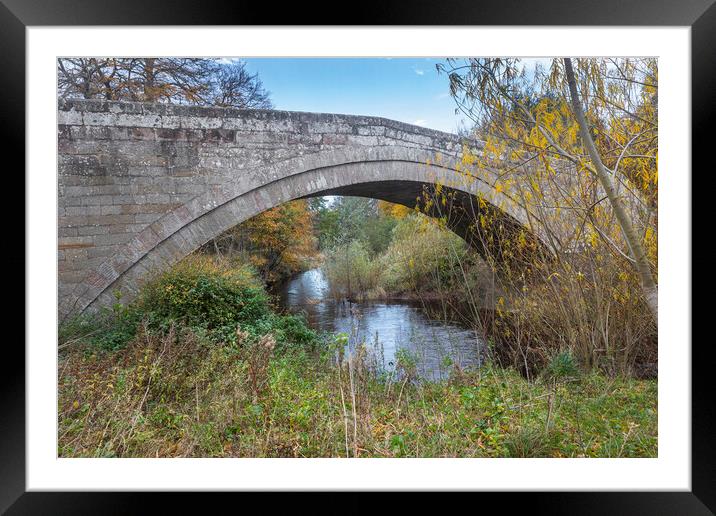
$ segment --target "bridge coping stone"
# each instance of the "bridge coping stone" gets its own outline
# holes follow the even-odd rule
[[[87,124],[87,120],[79,113],[104,113],[112,115],[141,115],[145,117],[126,119],[132,122],[142,122],[147,125],[120,125],[114,127],[157,127],[152,123],[145,116],[193,118],[236,119],[243,120],[249,119],[276,122],[286,121],[334,124],[348,123],[351,127],[351,133],[360,136],[384,136],[387,129],[394,129],[410,134],[415,134],[462,144],[468,141],[458,135],[381,117],[374,116],[259,109],[246,109],[161,103],[121,102],[98,99],[58,99],[59,125],[103,126],[103,123]],[[469,140],[470,145],[480,149],[485,143],[475,140]],[[333,132],[334,128],[324,132]],[[116,122],[122,118],[114,118]],[[246,131],[251,129],[239,128]],[[97,120],[90,117],[90,121]]]

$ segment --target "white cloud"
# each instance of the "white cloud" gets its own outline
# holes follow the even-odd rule
[[[423,119],[417,119],[412,122],[413,125],[422,126],[427,126],[427,120]]]
[[[242,59],[237,57],[221,57],[223,58],[218,58],[217,61],[222,64],[228,65],[238,63],[242,61]]]
[[[423,69],[415,68],[413,70],[417,75],[422,76],[426,73],[425,72]]]

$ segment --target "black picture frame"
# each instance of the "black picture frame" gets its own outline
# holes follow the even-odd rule
[[[339,14],[336,4],[317,2],[284,4],[217,0],[189,1],[153,0],[0,0],[0,88],[4,157],[14,157],[16,166],[5,166],[5,187],[16,194],[6,196],[18,203],[13,213],[25,213],[24,196],[24,154],[25,124],[25,31],[29,26],[60,25],[247,25],[316,24],[320,22],[332,25],[553,25],[691,26],[692,115],[692,169],[706,172],[713,144],[714,96],[716,89],[716,6],[713,0],[542,0],[538,1],[506,0],[483,2],[471,0],[397,2],[384,0],[370,5],[362,2]],[[488,497],[510,498],[510,505],[527,503],[531,513],[573,514],[713,514],[716,509],[716,464],[713,439],[716,434],[716,405],[711,397],[714,356],[709,338],[692,344],[692,490],[688,492],[601,492],[480,494],[480,507]],[[0,379],[0,510],[12,514],[40,513],[63,514],[119,514],[147,507],[148,499],[160,496],[164,513],[177,508],[189,509],[195,501],[184,494],[25,492],[25,354],[15,340],[6,337]],[[13,252],[2,257],[6,272],[25,267],[25,229],[16,216],[2,232],[6,242],[13,242]],[[6,273],[15,278],[14,298],[25,290],[18,274]],[[414,495],[402,508],[423,504],[421,495]],[[370,503],[342,503],[341,509],[361,506],[369,510]],[[13,301],[16,310],[25,309],[25,304]],[[709,308],[692,303],[693,310]],[[703,219],[692,216],[694,223]],[[699,205],[692,196],[692,206]],[[692,343],[669,343],[684,346]]]

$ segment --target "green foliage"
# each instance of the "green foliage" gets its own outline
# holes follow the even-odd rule
[[[657,455],[657,393],[655,381],[612,380],[597,374],[583,375],[578,382],[528,382],[515,371],[485,366],[479,371],[456,371],[447,382],[416,382],[417,359],[404,348],[396,353],[397,378],[376,373],[361,352],[352,355],[349,369],[345,355],[346,333],[322,342],[300,317],[274,314],[250,269],[235,268],[201,258],[197,263],[180,265],[148,285],[137,303],[124,306],[119,303],[92,319],[76,320],[60,329],[66,348],[60,353],[58,454],[63,457],[248,456],[332,457],[355,453],[378,457],[449,456],[472,457],[532,456],[564,457],[595,456],[638,457]],[[567,379],[578,373],[574,359],[567,352],[554,356],[544,374],[549,378]],[[350,446],[346,447],[345,414],[356,419],[356,433],[349,432]],[[205,308],[213,299],[223,310]],[[558,403],[546,402],[558,395]]]
[[[543,376],[554,381],[564,381],[578,377],[580,372],[577,364],[572,354],[568,351],[562,351],[553,356],[543,371]]]
[[[317,347],[319,341],[317,333],[308,326],[306,320],[302,315],[296,314],[292,315],[276,316],[272,317],[272,331],[275,335],[278,344],[283,345],[295,345],[307,349],[313,349]]]
[[[134,338],[142,321],[149,331],[164,335],[176,324],[189,328],[198,335],[204,335],[213,343],[236,343],[236,332],[239,327],[254,339],[272,332],[279,347],[292,345],[313,348],[318,340],[317,334],[308,327],[301,315],[277,315],[271,308],[268,295],[253,269],[247,265],[199,255],[189,257],[144,286],[136,301],[126,306],[118,303],[110,310],[104,310],[97,314],[75,318],[60,327],[60,344],[78,341],[106,350],[116,350],[123,347]]]
[[[461,283],[463,279],[459,273],[461,263],[469,261],[467,245],[460,237],[424,215],[412,214],[398,221],[393,231],[393,238],[385,253],[380,259],[383,272],[381,280],[382,287],[388,292],[406,292],[415,291],[432,292],[451,288],[458,279]]]
[[[390,439],[390,449],[392,453],[395,457],[406,457],[408,453],[410,441],[415,438],[414,432],[409,431],[404,434],[399,434],[393,435]]]
[[[353,407],[346,361],[341,363],[341,375],[335,360],[326,362],[319,355],[289,348],[273,353],[268,361],[255,359],[250,345],[245,351],[219,346],[187,330],[163,335],[143,335],[118,352],[98,354],[75,350],[60,356],[59,401],[59,455],[63,457],[346,457],[343,399],[349,416],[348,455],[352,456],[354,439],[361,457],[655,457],[657,453],[657,382],[627,379],[611,380],[600,374],[586,374],[580,382],[559,384],[561,402],[552,406],[552,423],[547,431],[543,422],[549,409],[546,399],[552,388],[542,382],[528,382],[515,371],[487,366],[480,371],[463,374],[460,382],[400,382],[401,387],[369,371],[359,362],[352,363],[356,401],[357,435],[352,430]],[[344,349],[345,336],[336,336],[334,346]]]
[[[58,328],[58,344],[63,347],[80,342],[86,342],[97,348],[107,351],[113,351],[122,347],[135,336],[141,319],[141,313],[133,306],[125,306],[118,302],[110,308],[104,308],[97,312],[76,316],[65,322]]]
[[[396,364],[396,368],[406,380],[415,380],[417,377],[417,370],[418,358],[416,354],[405,348],[400,348],[395,352]]]
[[[388,216],[376,216],[364,227],[363,234],[363,238],[367,248],[372,257],[379,256],[387,250],[393,239],[393,231],[399,221],[396,218]]]
[[[505,440],[505,450],[508,457],[519,458],[529,458],[550,457],[549,436],[544,428],[536,426],[524,426],[518,428],[507,436]]]
[[[339,297],[364,298],[379,298],[383,296],[430,294],[450,292],[452,297],[461,290],[481,291],[485,278],[490,277],[476,253],[470,250],[464,240],[429,217],[406,210],[400,217],[393,216],[389,210],[381,210],[364,221],[364,229],[350,240],[326,250],[323,268],[335,295]]]
[[[376,252],[387,243],[386,239],[390,231],[389,224],[379,215],[376,200],[357,197],[338,197],[330,204],[314,202],[316,227],[319,240],[319,247],[323,250],[328,250],[340,246],[344,246],[353,241],[362,241],[372,252]]]
[[[322,206],[317,216],[316,229],[319,237],[319,248],[324,250],[329,248],[339,241],[341,233],[340,220],[339,213],[335,210],[328,209]]]
[[[270,315],[268,296],[248,266],[238,266],[198,257],[192,257],[166,272],[144,287],[138,302],[138,306],[145,316],[151,328],[165,332],[172,324],[179,322],[193,329],[206,332],[212,340],[218,342],[234,341],[237,325],[252,327],[260,326],[262,321]]]
[[[355,240],[344,246],[335,248],[326,254],[324,269],[333,293],[337,297],[363,297],[378,285],[378,280],[380,273],[379,264],[371,259],[370,255],[365,245],[362,241]]]

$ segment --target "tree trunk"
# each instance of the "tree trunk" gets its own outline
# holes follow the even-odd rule
[[[144,62],[144,100],[146,102],[155,102],[157,98],[157,93],[155,85],[155,58],[147,58]]]
[[[598,178],[611,204],[618,222],[626,240],[635,263],[634,266],[640,278],[644,295],[655,321],[658,321],[658,287],[655,281],[643,246],[616,192],[611,178],[599,155],[590,133],[578,94],[574,72],[570,58],[565,58],[564,61],[573,110],[580,128],[580,132]]]

